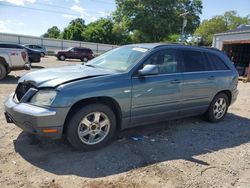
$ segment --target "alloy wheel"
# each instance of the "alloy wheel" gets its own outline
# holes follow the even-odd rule
[[[213,112],[215,118],[217,119],[221,119],[224,115],[226,111],[227,107],[227,104],[225,99],[223,98],[219,98],[215,103],[214,105]]]
[[[86,144],[89,145],[94,145],[101,142],[108,134],[110,129],[110,121],[108,117],[105,113],[101,112],[94,112],[87,114],[81,121],[78,127],[78,135],[81,141]]]

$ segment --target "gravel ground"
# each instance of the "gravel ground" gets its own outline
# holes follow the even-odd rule
[[[0,82],[0,121],[1,125],[0,134],[0,187],[51,187],[55,188],[66,187],[108,188],[113,187],[123,188],[132,187],[140,188],[153,187],[193,187],[250,187],[250,83],[239,83],[239,89],[240,93],[238,99],[234,105],[230,107],[229,112],[224,121],[216,124],[212,124],[204,121],[199,117],[188,118],[127,130],[120,133],[119,138],[110,145],[98,151],[86,152],[75,152],[64,139],[56,140],[41,138],[25,133],[20,129],[12,124],[7,124],[3,114],[3,101],[15,88],[18,77],[28,72],[26,71],[17,71],[11,73],[6,79]],[[78,61],[71,61],[59,62],[53,57],[47,57],[39,64],[34,64],[31,71],[40,69],[44,67],[52,67],[82,63]],[[143,136],[143,140],[137,141],[130,138],[134,136]]]

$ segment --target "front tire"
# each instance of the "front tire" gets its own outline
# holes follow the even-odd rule
[[[86,57],[84,57],[80,59],[82,60],[80,61],[84,62],[88,62],[88,58]]]
[[[76,111],[76,110],[71,113],[69,118],[66,124],[66,137],[73,147],[77,149],[86,151],[98,149],[103,147],[109,143],[115,135],[116,129],[116,118],[114,112],[107,106],[103,104],[92,104],[84,107]]]
[[[228,108],[229,104],[229,100],[227,95],[223,93],[220,93],[216,95],[210,105],[207,112],[206,113],[206,117],[208,121],[213,122],[217,122],[223,120],[225,116],[227,113]]]
[[[0,80],[4,79],[7,75],[7,71],[6,67],[2,64],[0,64]]]
[[[59,58],[59,60],[64,61],[65,61],[66,57],[64,55],[60,55]]]

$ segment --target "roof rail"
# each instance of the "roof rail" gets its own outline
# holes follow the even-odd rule
[[[156,46],[154,47],[156,48],[169,45],[187,45],[185,43],[179,42],[167,42],[165,43],[160,43]]]
[[[222,51],[214,47],[201,46],[200,47],[207,49],[209,49],[219,51],[221,52]]]

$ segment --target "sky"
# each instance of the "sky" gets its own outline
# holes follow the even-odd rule
[[[47,29],[55,25],[62,30],[66,27],[71,20],[78,17],[82,17],[87,24],[98,19],[98,18],[105,17],[111,14],[115,9],[115,0],[0,0],[0,32],[20,34],[36,36],[40,36],[45,33]],[[201,16],[201,20],[210,18],[216,15],[220,15],[227,11],[232,10],[236,10],[240,16],[245,16],[250,14],[250,0],[203,0],[203,12]]]

